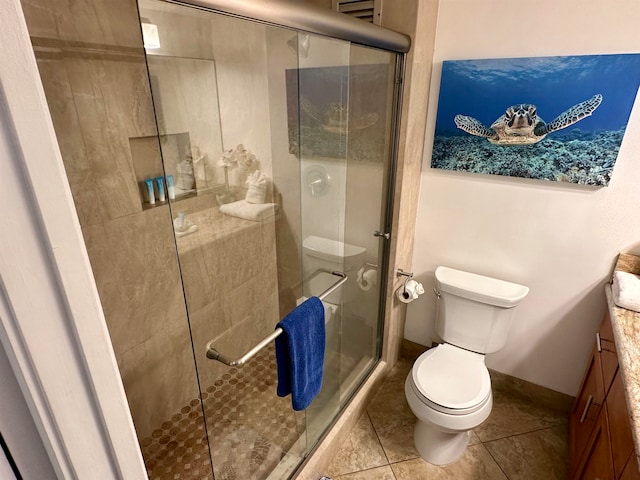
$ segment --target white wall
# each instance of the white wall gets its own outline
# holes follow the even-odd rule
[[[616,0],[614,9],[607,0],[571,1],[541,0],[537,2],[440,0],[434,57],[434,69],[425,144],[413,263],[413,270],[430,293],[435,266],[445,265],[505,279],[528,285],[532,292],[519,308],[506,348],[486,359],[489,367],[568,394],[576,394],[596,330],[605,309],[604,284],[620,251],[640,251],[640,101],[636,101],[609,188],[595,188],[538,181],[433,170],[429,168],[442,60],[581,54],[640,52],[640,2],[633,0]],[[405,339],[429,345],[433,335],[435,308],[434,295],[427,294],[408,306]]]
[[[0,378],[2,378],[2,387],[0,391],[0,431],[5,441],[17,467],[23,477],[29,479],[56,480],[56,475],[46,451],[19,385],[3,346],[0,343]],[[15,479],[1,448],[0,447],[0,479]]]

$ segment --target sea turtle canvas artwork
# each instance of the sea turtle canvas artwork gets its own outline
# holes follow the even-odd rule
[[[640,54],[622,54],[451,61],[443,62],[431,164],[432,168],[601,186],[608,186],[640,82]],[[552,120],[546,122],[541,115]]]

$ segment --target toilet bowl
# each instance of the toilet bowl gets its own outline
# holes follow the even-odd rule
[[[452,463],[464,453],[469,440],[469,432],[487,419],[492,409],[492,396],[489,374],[484,362],[484,356],[446,344],[442,344],[423,353],[416,361],[405,383],[405,393],[409,406],[418,419],[414,432],[414,443],[421,457],[432,464],[441,465]]]
[[[504,346],[516,306],[525,298],[529,290],[526,286],[439,266],[435,271],[438,309],[436,331],[445,342],[423,353],[415,362],[405,382],[405,393],[409,406],[417,418],[414,434],[414,444],[422,459],[436,465],[444,465],[454,462],[463,455],[467,447],[471,430],[479,425],[489,417],[493,404],[489,372],[485,364],[485,354],[495,352]]]

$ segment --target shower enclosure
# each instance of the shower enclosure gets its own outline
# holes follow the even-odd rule
[[[403,51],[408,46],[401,36],[321,9],[308,12],[309,26],[279,14],[279,7],[305,12],[299,2],[274,2],[252,11],[266,2],[200,1],[197,6],[156,0],[120,1],[118,9],[105,0],[93,0],[86,11],[67,3],[24,0],[23,6],[50,109],[149,478],[282,479],[291,476],[329,428],[380,358],[391,196]],[[290,398],[277,398],[273,341],[258,350],[253,348],[273,333],[276,323],[309,296],[320,296],[324,301],[327,342],[322,391],[306,411],[293,411]],[[240,366],[233,362],[251,350],[254,354]]]

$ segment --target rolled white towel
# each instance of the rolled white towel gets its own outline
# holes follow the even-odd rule
[[[278,212],[278,205],[274,203],[254,204],[250,203],[245,200],[241,200],[220,206],[220,210],[223,214],[257,222],[272,218]]]
[[[265,203],[268,183],[268,180],[266,176],[258,170],[248,177],[247,182],[248,188],[245,199],[248,203],[257,204],[261,204]]]
[[[613,277],[612,294],[613,292],[613,300],[616,305],[620,307],[638,312],[640,312],[640,276],[625,272],[619,271],[615,271]]]

